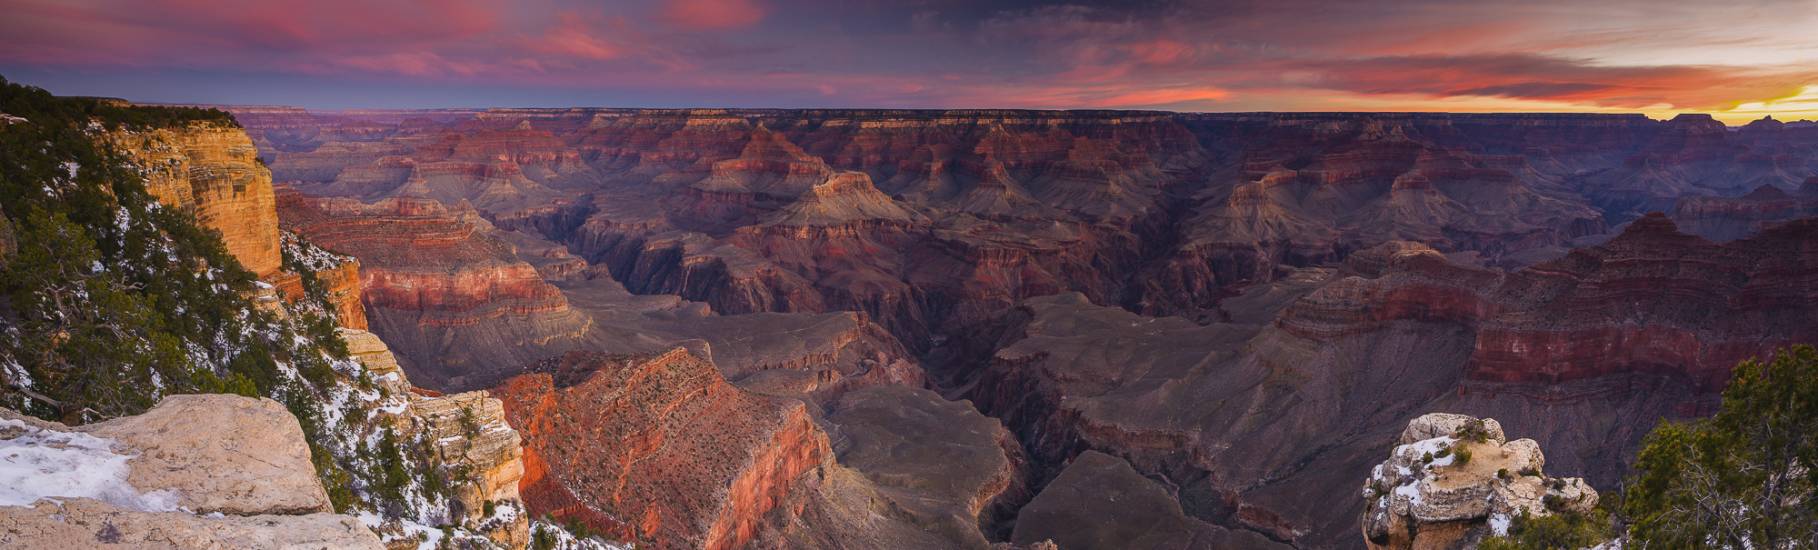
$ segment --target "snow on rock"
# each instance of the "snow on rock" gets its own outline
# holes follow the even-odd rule
[[[37,420],[0,408],[0,548],[89,548],[101,543],[136,548],[382,548],[378,537],[351,517],[332,514],[296,419],[275,401],[228,395],[186,395],[169,397],[144,414],[76,427]]]
[[[90,498],[127,509],[141,511],[176,511],[179,497],[175,490],[140,491],[128,482],[130,455],[116,452],[117,443],[112,440],[74,431],[63,431],[31,423],[21,419],[0,418],[0,506],[28,506],[45,499]]]
[[[1362,518],[1364,534],[1370,548],[1447,548],[1507,533],[1514,517],[1524,514],[1542,516],[1561,510],[1587,511],[1596,505],[1598,494],[1578,478],[1550,478],[1541,473],[1545,461],[1536,442],[1525,438],[1508,442],[1501,428],[1493,419],[1480,419],[1454,414],[1429,414],[1411,421],[1388,460],[1374,467],[1360,494],[1368,501]]]

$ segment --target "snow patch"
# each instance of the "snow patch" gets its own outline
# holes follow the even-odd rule
[[[127,481],[129,456],[113,452],[114,441],[79,432],[68,432],[39,428],[20,420],[0,419],[0,437],[12,436],[0,440],[0,506],[28,506],[41,500],[59,498],[90,498],[128,509],[153,512],[176,511],[179,495],[173,490],[138,492]]]
[[[1512,520],[1509,515],[1499,513],[1489,516],[1488,523],[1494,536],[1507,536]]]

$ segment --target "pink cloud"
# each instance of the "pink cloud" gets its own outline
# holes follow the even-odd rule
[[[607,39],[604,33],[580,15],[572,13],[559,14],[557,25],[540,39],[532,42],[531,49],[541,53],[561,55],[590,60],[607,60],[621,57],[626,54],[626,48]]]
[[[763,20],[766,14],[764,9],[753,0],[668,0],[661,14],[667,22],[682,28],[696,30],[716,30],[742,28],[754,25]]]

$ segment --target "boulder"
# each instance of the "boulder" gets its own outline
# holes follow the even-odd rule
[[[336,515],[310,461],[311,454],[298,421],[276,401],[229,395],[182,395],[168,397],[146,413],[73,428],[0,409],[0,477],[0,548],[221,548],[300,549],[331,548],[382,549],[379,538],[352,516]]]
[[[180,395],[168,397],[146,413],[80,427],[76,430],[115,440],[138,454],[130,463],[130,483],[141,491],[174,490],[182,495],[179,504],[196,514],[218,512],[231,515],[331,513],[330,501],[316,476],[309,449],[298,421],[277,401],[228,395]]]

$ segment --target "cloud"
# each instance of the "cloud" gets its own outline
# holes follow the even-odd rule
[[[753,0],[668,0],[661,14],[667,22],[682,28],[696,30],[717,30],[743,28],[756,24],[764,19],[766,11]]]
[[[627,52],[627,48],[607,38],[610,33],[600,29],[598,24],[579,14],[571,13],[558,14],[558,23],[545,34],[530,42],[530,49],[538,53],[565,56],[590,60],[608,60],[623,57]],[[621,21],[619,27],[624,27]]]
[[[1683,109],[1726,109],[1746,101],[1789,96],[1818,79],[1818,70],[1707,66],[1604,66],[1590,60],[1521,53],[1454,56],[1423,55],[1295,62],[1296,69],[1310,71],[1317,76],[1303,81],[1307,86],[1366,94],[1409,94],[1436,97],[1481,96],[1582,103],[1601,107],[1644,108],[1665,105]]]
[[[1721,5],[1677,0],[1535,0],[1519,3],[1464,3],[1441,0],[1386,0],[1346,3],[1305,0],[1161,0],[1087,5],[1016,0],[919,0],[912,2],[801,0],[324,0],[303,4],[277,0],[1,0],[7,4],[0,25],[0,71],[30,70],[42,74],[164,72],[174,90],[188,74],[301,76],[324,82],[390,82],[400,88],[430,82],[453,93],[471,87],[504,86],[532,97],[557,89],[600,101],[770,106],[974,107],[1242,109],[1342,109],[1371,108],[1610,110],[1621,109],[1811,109],[1806,103],[1775,103],[1818,81],[1818,15],[1810,0],[1732,0]]]

